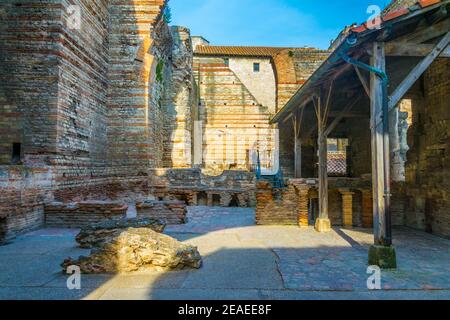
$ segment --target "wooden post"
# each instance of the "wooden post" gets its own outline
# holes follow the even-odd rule
[[[302,154],[301,152],[302,142],[299,136],[295,137],[295,178],[301,178],[302,176],[301,168],[302,164]]]
[[[385,234],[385,217],[384,213],[385,209],[384,202],[384,164],[383,157],[384,153],[383,148],[383,131],[382,122],[378,119],[382,114],[383,99],[382,88],[382,80],[375,74],[371,72],[371,103],[372,157],[372,171],[373,193],[374,227],[375,244],[381,245]],[[385,66],[384,45],[381,43],[374,43],[373,54],[371,61],[372,66],[381,70],[385,70]]]
[[[376,73],[371,73],[371,86],[370,90],[371,106],[371,123],[372,163],[373,200],[374,220],[374,239],[375,245],[369,250],[369,264],[373,265],[377,265],[383,268],[396,268],[395,250],[391,247],[387,245],[388,228],[390,228],[390,224],[386,219],[386,211],[385,200],[385,170],[389,170],[389,166],[385,167],[385,146],[383,138],[388,139],[389,137],[384,137],[382,119],[379,119],[383,113],[383,104],[387,94],[383,89],[383,81]],[[386,69],[384,43],[373,42],[373,54],[371,58],[371,65],[375,68],[384,72]]]
[[[322,103],[320,98],[318,98],[315,107],[316,107],[316,111],[318,123],[318,138],[319,160],[319,178],[319,216],[316,221],[315,228],[318,232],[327,232],[331,231],[331,223],[329,219],[328,212],[328,186],[327,163],[327,138],[325,130],[328,110],[328,106],[329,105],[325,106],[325,110],[322,110]]]
[[[295,151],[294,149],[295,157],[294,164],[295,174],[295,178],[301,178],[302,176],[302,152],[301,148],[302,144],[301,137],[301,127],[303,119],[304,109],[305,108],[302,108],[299,115],[298,113],[294,115],[293,125],[294,127],[294,133]]]

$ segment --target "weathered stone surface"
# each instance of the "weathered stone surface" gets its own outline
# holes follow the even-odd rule
[[[168,236],[156,232],[148,228],[128,228],[118,233],[118,234],[94,249],[89,257],[81,257],[76,260],[70,258],[65,260],[62,264],[63,270],[66,270],[69,266],[74,265],[79,266],[82,273],[92,274],[93,273],[123,273],[136,271],[144,269],[157,267],[167,269],[182,269],[186,267],[195,268],[200,268],[202,263],[202,259],[196,247],[184,244]]]
[[[100,246],[118,235],[127,228],[148,228],[156,232],[161,233],[165,230],[165,222],[160,220],[145,218],[141,219],[129,219],[111,220],[105,221],[83,228],[77,236],[76,240],[82,248],[91,248]]]
[[[137,205],[137,211],[138,217],[146,217],[161,220],[168,224],[182,224],[186,223],[186,219],[187,207],[186,203],[179,201],[156,201],[148,200]]]
[[[396,269],[397,267],[396,252],[395,248],[391,246],[392,247],[378,246],[375,245],[370,247],[369,252],[369,265],[374,265],[378,266],[383,269]]]
[[[105,220],[109,220],[125,218],[128,207],[122,203],[113,201],[86,201],[88,202],[72,203],[64,203],[54,202],[45,206],[45,222],[47,227],[60,228],[82,228],[95,223],[99,223]]]

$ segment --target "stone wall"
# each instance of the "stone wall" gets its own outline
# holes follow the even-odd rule
[[[137,214],[138,218],[149,218],[161,220],[165,221],[167,225],[172,225],[185,224],[187,221],[186,217],[187,211],[187,207],[185,202],[179,201],[146,201],[137,205]]]
[[[163,84],[171,78],[172,35],[167,25],[161,18],[161,10],[166,1],[66,0],[30,1],[7,0],[0,3],[1,24],[0,43],[0,113],[0,207],[3,229],[9,239],[18,233],[42,226],[44,219],[44,205],[56,200],[65,201],[145,196],[148,189],[148,167],[163,165],[164,108],[157,103],[170,87]],[[69,5],[76,5],[80,10],[81,24],[70,26]],[[155,57],[162,61],[162,81],[157,81]],[[20,154],[13,158],[13,143]]]
[[[450,172],[449,168],[450,158],[450,80],[449,76],[450,64],[449,59],[437,59],[423,77],[423,94],[412,96],[412,125],[408,132],[408,142],[410,149],[407,154],[406,173],[406,187],[405,192],[408,197],[405,210],[406,225],[449,238],[450,234]]]
[[[195,56],[194,61],[194,69],[199,90],[200,105],[199,110],[199,117],[203,127],[203,166],[210,171],[211,175],[219,174],[227,169],[247,170],[252,163],[250,151],[261,150],[262,167],[273,167],[273,150],[275,146],[276,131],[269,123],[271,113],[268,107],[261,105],[231,69],[227,66],[222,58]]]
[[[194,110],[198,104],[192,68],[193,66],[193,53],[190,32],[187,28],[181,27],[172,27],[173,46],[172,51],[172,73],[170,81],[170,89],[167,93],[168,95],[165,107],[166,113],[164,120],[165,127],[164,146],[164,159],[163,166],[169,168],[187,168],[192,167],[193,161],[193,136],[192,138],[194,115]]]
[[[45,206],[45,221],[46,227],[57,228],[81,228],[107,220],[111,220],[125,218],[128,208],[126,205],[116,202],[110,202],[90,201],[92,202],[70,203],[71,204],[53,202]]]
[[[318,183],[317,179],[288,179],[286,188],[278,189],[273,189],[268,182],[260,182],[257,184],[256,197],[257,201],[256,210],[256,223],[262,225],[298,225],[302,227],[313,225],[315,220],[318,216]],[[372,227],[373,218],[370,180],[364,179],[336,178],[330,178],[329,185],[329,218],[333,226],[358,227],[364,227],[368,228]]]
[[[261,105],[268,107],[270,113],[275,115],[276,109],[276,83],[274,70],[272,61],[269,57],[265,58],[253,57],[229,57],[229,67],[235,74],[243,84]],[[254,63],[259,63],[260,67],[259,73],[254,71]]]
[[[246,171],[224,171],[220,176],[211,176],[199,169],[154,169],[150,171],[149,190],[149,195],[155,199],[161,201],[180,200],[191,206],[203,205],[229,207],[229,206],[248,207],[254,207],[256,202],[255,196],[256,182],[255,175]]]
[[[129,1],[110,0],[111,25],[109,37],[109,53],[110,61],[108,75],[109,82],[108,93],[108,101],[109,121],[108,125],[109,157],[117,169],[123,168],[124,173],[137,172],[141,171],[145,168],[162,166],[164,133],[163,122],[163,103],[168,69],[172,37],[168,27],[161,18],[161,7],[166,1]]]
[[[329,51],[310,48],[294,48],[283,50],[273,58],[275,67],[277,84],[277,106],[278,110],[284,107],[290,99],[322,63],[327,58],[330,53]]]

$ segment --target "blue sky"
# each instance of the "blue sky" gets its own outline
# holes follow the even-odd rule
[[[370,15],[366,12],[369,5],[386,6],[391,0],[327,0],[323,1],[311,0],[169,0],[172,11],[172,25],[180,25],[190,28],[192,35],[202,35],[214,45],[280,46],[295,47],[310,46],[322,48],[328,48],[331,39],[335,38],[344,27],[354,22],[365,22]]]

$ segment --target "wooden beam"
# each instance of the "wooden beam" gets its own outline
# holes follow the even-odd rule
[[[370,97],[370,86],[367,81],[365,77],[362,74],[360,70],[357,66],[353,65],[356,73],[367,95]]]
[[[295,174],[295,178],[301,178],[302,172],[301,173],[302,165],[302,158],[301,147],[302,143],[301,139],[302,121],[303,123],[304,112],[305,108],[302,108],[299,114],[297,111],[293,121],[295,138],[294,136],[294,145],[295,145],[294,149],[295,159],[294,164]]]
[[[420,31],[413,32],[399,38],[395,39],[396,42],[404,42],[408,43],[413,42],[419,44],[437,38],[450,31],[450,19],[446,19],[441,22],[435,24],[431,26],[427,25],[423,26]]]
[[[430,54],[435,47],[435,45],[431,44],[424,44],[402,43],[386,43],[386,56],[407,57],[424,57]],[[441,53],[439,56],[441,58],[450,58],[450,46],[447,46]]]
[[[359,100],[359,98],[353,98],[345,108],[338,115],[333,121],[325,130],[325,135],[328,136],[335,128],[345,116],[357,103]]]
[[[318,137],[319,159],[319,219],[328,219],[328,186],[327,163],[327,138],[325,134],[324,120],[321,116],[322,112],[321,113],[322,106],[319,99],[318,111],[319,109],[318,115],[319,114],[317,121],[318,121]]]
[[[442,38],[429,55],[420,62],[410,73],[402,82],[396,89],[390,98],[389,107],[390,110],[394,108],[399,102],[410,88],[429,67],[433,62],[444,50],[448,45],[450,41],[450,32],[446,32],[448,33]]]
[[[371,121],[372,167],[373,202],[374,218],[374,236],[376,245],[383,245],[383,241],[386,237],[386,221],[384,197],[384,159],[383,128],[379,121],[381,117],[383,105],[383,99],[382,80],[374,73],[370,73],[370,80]],[[371,65],[380,70],[385,70],[385,64],[384,43],[373,42],[373,54],[371,58]]]

